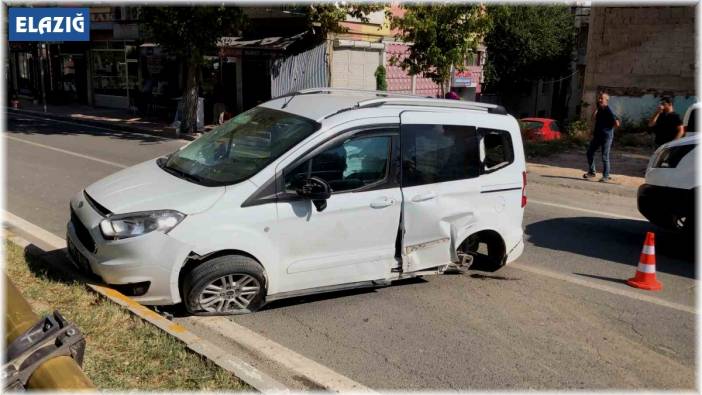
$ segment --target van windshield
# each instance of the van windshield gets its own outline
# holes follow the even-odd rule
[[[251,177],[292,147],[319,129],[321,124],[309,119],[281,111],[263,107],[255,107],[224,123],[170,156],[166,161],[160,161],[159,165],[165,170],[174,175],[199,184],[210,186],[234,184]]]

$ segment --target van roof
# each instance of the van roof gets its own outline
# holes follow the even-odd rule
[[[340,112],[350,110],[387,105],[414,106],[446,108],[455,108],[501,114],[507,114],[503,107],[491,104],[468,101],[460,101],[401,94],[390,92],[327,88],[314,88],[299,91],[273,99],[263,104],[261,106],[288,112],[318,121]],[[325,96],[320,100],[321,95]]]

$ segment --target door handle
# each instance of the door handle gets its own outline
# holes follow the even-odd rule
[[[373,208],[382,208],[387,207],[393,205],[395,201],[392,199],[385,196],[378,198],[371,202],[370,206]]]
[[[429,192],[417,195],[411,198],[412,202],[421,202],[430,200],[436,198],[436,193],[432,191]]]

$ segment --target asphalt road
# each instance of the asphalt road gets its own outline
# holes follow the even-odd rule
[[[637,214],[634,191],[616,194],[584,189],[576,182],[561,186],[530,176],[529,199],[525,219],[526,249],[516,264],[494,273],[472,271],[464,275],[432,276],[404,282],[386,288],[291,299],[275,302],[256,314],[231,318],[236,322],[374,389],[486,390],[491,389],[693,389],[695,385],[695,292],[696,284],[692,243],[674,235],[657,232],[657,270],[665,290],[655,294],[630,288],[622,282],[634,274],[645,232],[653,228]],[[7,180],[6,210],[63,238],[70,198],[89,184],[126,166],[168,153],[187,143],[181,140],[163,139],[9,114],[5,136]]]

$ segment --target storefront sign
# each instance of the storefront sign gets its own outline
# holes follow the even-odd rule
[[[90,21],[88,8],[60,8],[9,8],[9,41],[90,41]]]
[[[454,73],[452,80],[452,87],[477,87],[478,80],[474,76],[473,72],[466,70],[462,71],[456,70]]]
[[[146,56],[146,61],[147,69],[150,74],[160,74],[163,68],[163,57],[161,56]]]

